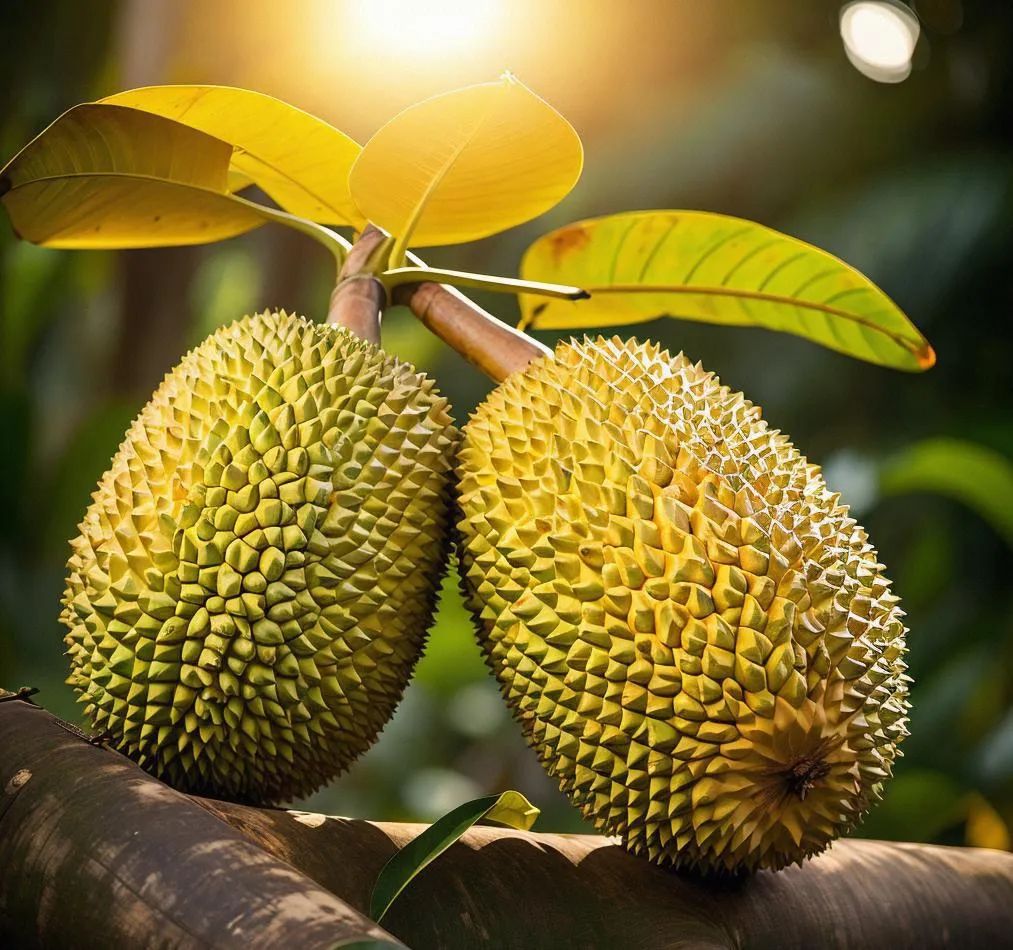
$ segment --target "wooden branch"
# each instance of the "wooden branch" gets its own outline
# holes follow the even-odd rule
[[[0,947],[123,948],[329,948],[354,939],[386,939],[394,948],[402,944],[300,871],[262,849],[199,804],[144,773],[125,756],[90,744],[42,709],[20,700],[0,701]]]
[[[469,362],[494,381],[500,382],[512,373],[524,369],[533,361],[552,352],[534,339],[506,324],[480,307],[455,288],[428,282],[398,286],[393,293],[393,302],[408,307],[424,326],[457,351]]]
[[[13,946],[276,946],[324,946],[338,934],[377,933],[361,916],[377,874],[390,855],[422,829],[417,825],[378,823],[193,799],[171,791],[113,752],[95,748],[61,728],[52,716],[21,701],[0,704],[0,923],[18,937]],[[395,902],[383,925],[414,948],[617,948],[641,950],[680,948],[908,948],[1005,946],[1013,925],[1013,855],[994,851],[846,839],[802,867],[730,881],[708,881],[656,868],[598,836],[524,833],[483,827],[474,829],[422,873]]]
[[[599,836],[531,833],[477,826],[428,868],[398,897],[383,924],[412,947],[471,948],[481,945],[524,948],[620,948],[632,950],[671,950],[675,948],[862,948],[1000,947],[1013,929],[1013,856],[1005,852],[849,839],[838,842],[826,853],[800,867],[729,881],[706,880],[657,868]],[[425,826],[349,820],[215,802],[208,806],[271,853],[283,858],[356,908],[366,908],[373,879],[388,857]]]

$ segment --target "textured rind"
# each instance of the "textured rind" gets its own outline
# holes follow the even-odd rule
[[[681,354],[674,357],[650,344],[601,339],[561,343],[554,354],[509,377],[474,414],[466,428],[458,465],[462,574],[486,657],[529,740],[565,792],[602,831],[620,836],[628,848],[659,862],[706,871],[777,869],[816,853],[857,821],[880,794],[906,730],[907,694],[902,613],[864,532],[790,441],[761,421],[759,410]]]
[[[171,371],[131,427],[95,493],[72,547],[62,618],[69,629],[70,680],[95,728],[108,734],[112,745],[164,780],[187,791],[265,802],[286,800],[308,793],[339,772],[371,744],[403,694],[431,621],[449,544],[451,467],[459,436],[431,379],[346,331],[278,311],[245,318],[209,336]]]

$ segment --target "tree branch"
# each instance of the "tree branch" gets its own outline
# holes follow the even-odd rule
[[[380,867],[422,826],[369,822],[187,798],[153,780],[120,755],[89,745],[65,730],[51,715],[20,700],[0,704],[0,935],[9,929],[20,946],[179,946],[316,947],[361,934],[384,934],[361,917]],[[1003,946],[1013,925],[1013,855],[994,851],[846,839],[800,868],[730,881],[707,881],[654,867],[599,836],[526,833],[478,826],[426,869],[394,903],[383,926],[414,948],[662,948],[875,948]]]
[[[384,918],[384,926],[412,947],[471,948],[482,945],[523,948],[637,948],[641,950],[684,948],[862,948],[991,947],[1003,946],[1013,925],[1013,854],[995,851],[849,839],[837,842],[829,851],[802,866],[735,880],[706,880],[658,868],[599,836],[534,833],[477,826],[422,873],[399,897]],[[286,860],[356,908],[365,909],[377,873],[392,853],[423,830],[424,826],[350,820],[216,802],[208,806],[269,852]]]
[[[402,946],[378,926],[296,869],[268,853],[195,802],[144,773],[126,757],[87,742],[42,709],[20,699],[0,703],[0,947],[165,948],[328,948],[353,939],[387,939],[393,947]]]

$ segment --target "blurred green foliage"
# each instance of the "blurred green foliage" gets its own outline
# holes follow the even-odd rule
[[[840,49],[835,5],[766,0],[717,0],[707,6],[644,0],[625,8],[599,1],[581,8],[601,17],[624,17],[649,51],[640,57],[621,45],[596,51],[599,70],[623,70],[623,84],[599,101],[584,136],[588,159],[584,181],[561,206],[537,222],[467,247],[429,253],[432,264],[511,274],[525,245],[547,229],[584,216],[637,208],[703,208],[755,219],[824,247],[859,267],[892,295],[932,341],[940,363],[926,375],[904,375],[861,364],[790,337],[660,320],[637,331],[685,351],[764,407],[766,417],[817,462],[871,533],[908,612],[914,711],[904,756],[885,799],[863,826],[862,834],[916,840],[1002,844],[1013,824],[1013,566],[1008,465],[1013,463],[1013,359],[1011,239],[1013,10],[941,0],[917,5],[924,31],[912,76],[900,86],[878,85],[855,72]],[[41,700],[61,716],[78,716],[65,677],[59,609],[67,541],[129,420],[180,355],[217,326],[254,309],[277,306],[319,315],[329,294],[330,261],[299,237],[266,229],[215,247],[118,253],[45,251],[21,243],[0,223],[0,618],[0,683],[41,686]],[[484,793],[516,787],[542,808],[542,830],[581,830],[582,822],[540,770],[487,675],[451,575],[427,652],[402,705],[377,746],[305,807],[375,818],[431,818]],[[94,2],[8,5],[0,41],[0,152],[5,159],[69,105],[150,81],[230,82],[144,57],[164,4]],[[385,345],[438,377],[463,423],[489,384],[401,312],[386,317]],[[665,43],[703,24],[699,50],[665,57]],[[549,71],[528,81],[560,108]],[[512,320],[514,301],[479,295],[482,303]],[[286,69],[300,69],[298,50],[290,50]],[[266,69],[262,91],[277,92]]]

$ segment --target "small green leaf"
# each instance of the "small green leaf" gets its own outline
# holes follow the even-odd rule
[[[590,300],[575,302],[521,298],[522,324],[546,328],[574,329],[644,322],[659,316],[729,325],[754,326],[795,334],[851,356],[898,369],[917,371],[932,367],[936,357],[927,341],[896,305],[877,286],[848,265],[820,249],[752,222],[717,214],[692,211],[628,212],[579,222],[546,234],[529,248],[522,261],[521,278],[577,285],[591,292]]]
[[[477,822],[484,819],[522,830],[530,830],[540,812],[517,791],[507,791],[499,795],[489,796],[460,805],[438,820],[394,855],[381,870],[373,890],[370,905],[370,917],[379,922],[397,897],[422,870],[452,845]]]
[[[881,492],[886,496],[917,492],[930,492],[954,498],[979,513],[1013,547],[1013,461],[994,451],[978,444],[950,438],[934,438],[915,443],[886,463],[880,475]]]

